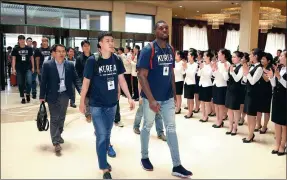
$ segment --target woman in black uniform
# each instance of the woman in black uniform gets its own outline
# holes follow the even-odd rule
[[[260,100],[259,105],[259,109],[257,113],[257,118],[256,120],[257,124],[255,130],[255,132],[258,132],[260,129],[260,134],[265,134],[267,130],[267,126],[270,118],[271,102],[272,96],[272,87],[269,81],[270,81],[266,73],[264,72],[260,80],[260,91],[257,93],[260,93]],[[269,53],[264,53],[264,54],[261,60],[261,64],[263,69],[263,71],[268,70],[272,70],[272,66],[273,58],[271,54]],[[261,119],[263,112],[264,114],[264,123],[263,128],[261,124]]]
[[[229,131],[226,132],[227,135],[232,135],[232,136],[236,135],[238,122],[240,118],[240,107],[242,95],[243,88],[242,87],[241,81],[243,76],[243,72],[241,62],[241,58],[242,58],[244,54],[243,53],[239,51],[235,51],[232,56],[232,61],[233,65],[231,67],[230,65],[229,74],[229,80],[227,88],[226,98],[225,105],[228,109],[229,127]]]
[[[238,123],[239,126],[242,126],[244,124],[245,120],[246,113],[244,113],[244,103],[246,88],[246,82],[245,84],[242,80],[241,82],[242,86],[241,85],[242,89],[239,91],[241,92],[240,97],[241,97],[240,100],[240,119]],[[246,64],[248,66],[250,65],[249,60],[250,62],[249,54],[245,52],[242,59],[241,58],[241,63],[242,65]]]
[[[285,154],[284,149],[285,149],[287,134],[287,122],[286,111],[287,107],[286,102],[286,84],[287,80],[286,67],[286,51],[283,51],[280,56],[279,58],[279,62],[280,64],[279,68],[275,67],[274,68],[275,72],[270,71],[266,70],[265,71],[270,79],[270,81],[274,89],[272,105],[272,110],[271,121],[275,123],[275,130],[276,142],[275,147],[272,151],[272,154],[276,154],[279,156],[281,156]]]
[[[243,81],[246,82],[246,91],[244,105],[244,111],[247,115],[248,126],[249,130],[249,134],[247,138],[243,138],[243,143],[249,143],[253,141],[255,136],[254,134],[254,130],[256,125],[256,118],[259,108],[260,97],[258,93],[260,90],[260,85],[259,81],[262,76],[263,72],[263,70],[261,66],[260,61],[261,60],[263,55],[263,51],[257,48],[255,49],[254,49],[250,55],[250,60],[252,64],[252,66],[250,69],[247,65],[243,65]]]

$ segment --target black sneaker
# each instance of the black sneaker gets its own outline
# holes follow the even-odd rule
[[[59,139],[59,143],[62,144],[64,143],[64,140],[61,136]]]
[[[103,176],[103,179],[112,179],[110,172],[105,172]]]
[[[34,99],[38,98],[37,97],[36,94],[33,94],[32,97]]]
[[[147,159],[141,159],[141,164],[144,170],[145,169],[147,171],[153,171],[153,166],[150,161],[149,158],[145,158]]]
[[[181,165],[180,165],[176,167],[173,167],[172,171],[172,175],[175,176],[183,178],[186,178],[193,175],[192,172],[191,172],[187,170]]]
[[[30,95],[26,95],[27,104],[28,103],[30,103]]]
[[[26,104],[26,99],[24,98],[23,97],[21,103],[24,104]]]

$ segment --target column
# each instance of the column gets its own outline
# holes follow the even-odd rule
[[[258,1],[243,1],[241,5],[240,25],[240,35],[239,46],[239,50],[245,52],[250,52],[252,48],[257,48],[258,46],[258,38],[259,22],[259,18],[260,2]]]
[[[155,23],[160,20],[162,20],[166,22],[168,24],[169,28],[169,43],[171,43],[172,37],[172,10],[168,8],[161,7],[157,7],[157,10],[155,18]]]
[[[126,32],[125,31],[125,22],[126,10],[126,6],[124,2],[117,1],[113,1],[112,21],[112,31]],[[120,43],[120,39],[114,39],[115,47],[120,47],[121,45]],[[125,39],[121,40],[124,42],[125,42]],[[125,47],[124,45],[123,47]]]

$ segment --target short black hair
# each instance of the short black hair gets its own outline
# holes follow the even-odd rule
[[[267,61],[271,61],[269,63],[270,66],[270,64],[274,64],[273,59],[273,57],[271,53],[268,53],[264,52],[262,56],[262,57],[266,57]]]
[[[83,45],[86,44],[90,45],[90,42],[87,40],[83,40],[81,43],[81,47],[85,46]]]
[[[205,51],[198,50],[197,52],[201,57],[202,58],[203,58],[204,52]]]
[[[213,54],[211,50],[209,50],[205,52],[206,56],[210,58],[210,60],[211,62],[214,56],[214,52]]]
[[[243,59],[244,53],[240,51],[235,51],[232,53],[237,54],[235,55],[241,59],[242,57]]]
[[[25,40],[26,39],[24,35],[19,35],[18,38],[18,40]]]
[[[130,46],[126,46],[126,48],[130,51],[131,51],[131,47]]]
[[[225,55],[225,59],[229,62],[231,63],[232,62],[231,59],[232,61],[232,56],[230,50],[223,48],[219,50],[221,51],[220,52]]]
[[[139,45],[135,45],[135,48],[139,50],[140,50],[140,46]]]
[[[33,41],[32,44],[37,43],[36,41]]]
[[[75,49],[71,47],[68,47],[67,50],[68,53],[71,49],[75,52]]]
[[[112,37],[113,37],[111,32],[100,32],[98,36],[98,46],[97,44],[98,48],[102,48],[101,47],[99,44],[100,40],[101,42],[103,38],[107,36]]]
[[[154,27],[154,29],[155,31],[160,23],[163,23],[168,24],[164,21],[162,20],[158,20],[160,21],[157,21]]]
[[[65,50],[65,46],[61,44],[54,44],[52,47],[52,51],[55,52],[56,52],[57,47],[63,47]]]
[[[254,56],[257,56],[257,61],[260,62],[264,54],[264,53],[261,49],[257,48],[255,48],[252,53],[253,53]]]
[[[50,54],[51,53],[56,51],[55,45],[57,44],[52,45],[52,46],[50,50]]]
[[[280,49],[276,50],[279,51],[281,54],[282,52],[282,50]]]
[[[123,47],[120,47],[117,49],[121,51],[124,52],[124,48]]]
[[[32,38],[30,37],[29,37],[25,40],[28,41],[26,40],[31,40],[32,42]]]
[[[246,52],[242,53],[245,54],[243,56],[248,63],[250,60],[249,54]]]
[[[9,46],[8,45],[7,50],[12,50],[12,48],[13,47]]]

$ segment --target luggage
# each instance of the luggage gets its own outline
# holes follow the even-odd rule
[[[48,118],[46,109],[45,104],[45,102],[42,102],[40,105],[40,107],[38,112],[36,121],[37,123],[37,127],[39,131],[47,131],[49,128],[49,122],[47,118],[47,116]]]
[[[11,73],[10,80],[10,85],[13,86],[17,86],[17,80],[16,75],[12,74]]]

